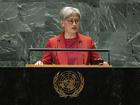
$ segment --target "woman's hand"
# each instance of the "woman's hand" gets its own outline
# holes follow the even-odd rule
[[[105,62],[98,64],[101,65],[106,66],[110,66],[109,63],[104,61]]]
[[[103,62],[103,65],[109,65],[108,62]]]
[[[38,61],[34,64],[37,65],[43,65],[43,62],[42,61]]]

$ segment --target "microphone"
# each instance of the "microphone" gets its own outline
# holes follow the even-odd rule
[[[82,41],[80,39],[79,42],[80,46],[82,43]]]
[[[58,55],[57,57],[57,51],[55,51],[53,59],[53,63],[56,64],[57,64],[57,59]],[[58,47],[58,43],[60,43],[60,40],[57,40],[56,47],[57,49]]]
[[[84,52],[80,52],[82,53],[82,64],[84,64],[84,59],[85,57]],[[79,41],[79,45],[81,48],[82,44],[82,41],[80,39]]]
[[[79,45],[81,49],[82,47],[82,42],[83,41],[79,40]]]

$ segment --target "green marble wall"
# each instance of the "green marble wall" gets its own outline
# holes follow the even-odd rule
[[[27,54],[28,48],[34,47],[33,48],[39,47],[43,48],[45,43],[49,37],[56,35],[62,31],[62,30],[59,24],[59,18],[58,14],[60,9],[65,6],[72,6],[76,7],[80,10],[82,15],[80,31],[84,34],[89,35],[96,41],[97,48],[102,49],[111,49],[111,64],[114,66],[140,66],[140,31],[139,33],[140,25],[140,4],[139,0],[129,0],[125,1],[119,0],[51,0],[0,0],[0,66],[24,66],[27,62],[28,52]],[[32,60],[32,63],[36,62],[41,56],[41,52],[32,52],[31,56]]]

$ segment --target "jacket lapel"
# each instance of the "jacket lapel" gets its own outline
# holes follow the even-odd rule
[[[58,51],[57,53],[58,59],[60,64],[65,64],[63,65],[68,64],[68,60],[67,55],[65,51]],[[65,48],[64,34],[65,33],[61,33],[58,37],[57,42],[57,48]]]
[[[87,64],[88,52],[79,52],[78,57],[78,64]],[[78,39],[79,45],[78,43],[78,48],[87,49],[87,43],[85,43],[85,41],[83,40],[85,40],[79,32],[78,34]]]

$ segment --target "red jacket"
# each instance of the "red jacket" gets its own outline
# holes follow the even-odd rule
[[[59,51],[55,52],[55,51],[50,52],[45,51],[43,55],[41,60],[43,63],[44,64],[62,64],[66,65],[68,64],[68,60],[67,55],[65,51],[61,52],[63,51]],[[92,64],[94,61],[95,60],[101,59],[100,55],[98,54],[100,53],[94,52],[79,52],[78,56],[77,54],[78,58],[76,59],[78,59],[77,63],[80,65],[81,64]],[[45,47],[48,48],[65,48],[65,44],[64,33],[62,33],[58,35],[49,39]],[[78,35],[78,39],[79,45],[78,43],[78,48],[91,49],[95,49],[95,44],[93,40],[92,41],[91,37],[83,35],[79,33],[77,33]]]

